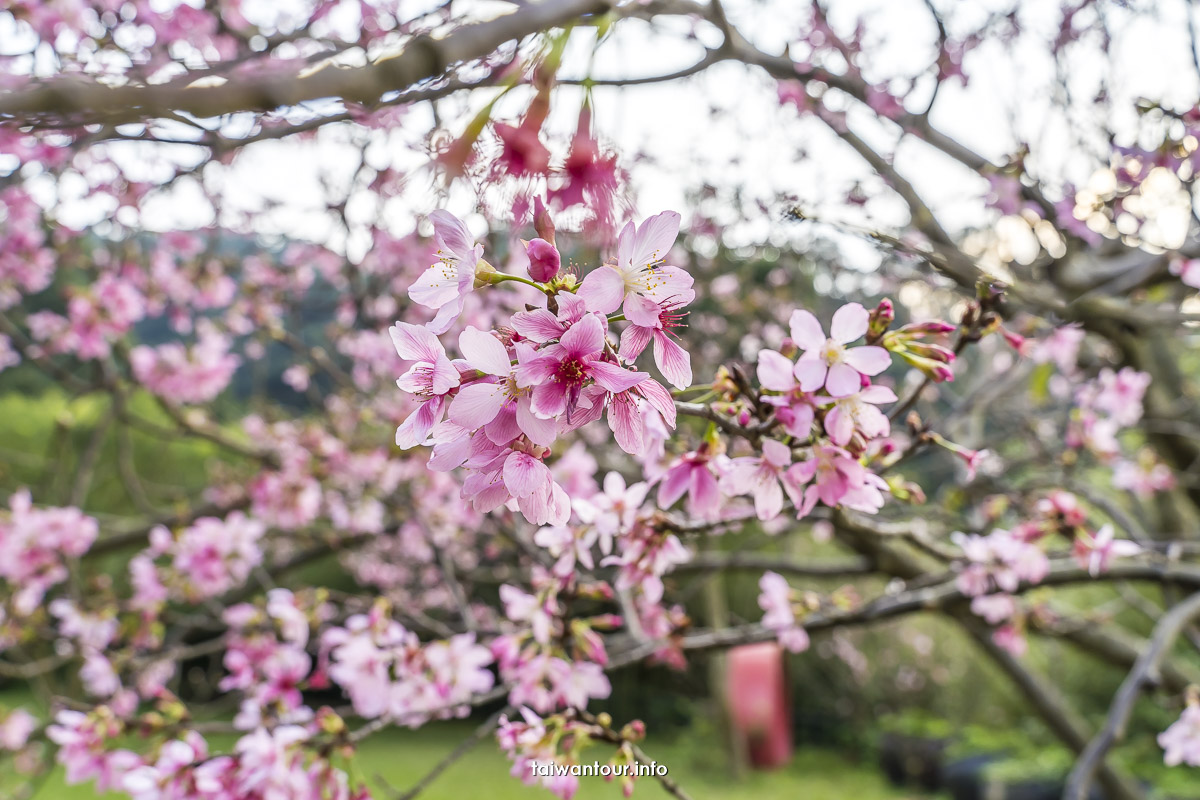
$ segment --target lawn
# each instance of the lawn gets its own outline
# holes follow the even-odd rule
[[[850,796],[858,800],[891,800],[914,795],[901,793],[889,787],[873,765],[858,764],[840,754],[818,749],[800,750],[788,767],[770,772],[753,772],[738,782],[719,770],[720,758],[708,743],[694,743],[682,737],[644,743],[648,755],[669,767],[671,776],[696,800],[842,800]],[[387,731],[364,742],[355,761],[360,774],[371,779],[377,775],[401,791],[407,790],[472,731],[471,725],[452,723],[431,726],[425,731]],[[553,797],[544,790],[527,788],[508,775],[509,763],[492,740],[486,740],[443,773],[420,796],[426,800],[453,800],[481,797],[491,800],[525,800]],[[97,797],[89,785],[66,787],[59,770],[43,786],[34,800],[80,800]],[[619,787],[600,778],[582,778],[578,800],[615,800],[622,797]],[[670,797],[652,778],[641,779],[635,796],[647,800],[659,800]]]

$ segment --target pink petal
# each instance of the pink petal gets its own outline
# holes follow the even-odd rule
[[[869,315],[865,308],[859,303],[850,303],[843,306],[834,314],[831,324],[830,337],[839,343],[844,344],[854,341],[864,336],[868,330],[869,320]]]
[[[474,271],[476,259],[474,239],[465,225],[456,217],[448,212],[439,209],[430,213],[429,217],[434,226],[436,239],[444,255],[465,262],[470,270]]]
[[[805,403],[799,403],[786,408],[786,414],[782,414],[783,408],[776,414],[784,420],[785,431],[791,435],[803,439],[807,439],[811,433],[811,429],[815,415],[814,407]]]
[[[805,351],[817,350],[825,344],[826,338],[820,323],[812,313],[805,310],[794,310],[791,316],[789,324],[791,337],[796,346]]]
[[[847,411],[844,404],[838,404],[826,415],[824,423],[825,428],[831,439],[835,444],[842,445],[848,444],[853,434],[854,426],[854,421],[851,415]]]
[[[803,391],[810,392],[820,389],[825,383],[828,369],[823,359],[814,358],[801,358],[794,366],[793,373]]]
[[[610,392],[617,393],[627,391],[649,377],[648,373],[632,371],[607,362],[596,360],[588,363],[588,372],[598,385]]]
[[[621,274],[611,267],[601,267],[594,270],[586,276],[576,293],[578,297],[582,298],[590,311],[606,314],[612,313],[620,307],[625,293],[625,283]]]
[[[505,399],[504,387],[500,384],[490,383],[474,383],[461,389],[450,405],[449,414],[450,420],[470,430],[476,430],[490,422],[497,416]]]
[[[625,316],[634,325],[651,328],[658,328],[662,311],[662,307],[652,299],[638,295],[631,295],[625,300],[623,308]]]
[[[531,311],[524,311],[514,314],[511,321],[513,327],[520,335],[536,342],[541,343],[555,339],[562,335],[564,328],[552,312],[546,309],[535,309]]]
[[[597,353],[602,349],[604,342],[604,325],[597,316],[590,314],[571,326],[561,338],[560,343],[567,356],[577,358]]]
[[[791,463],[791,451],[789,447],[781,442],[767,439],[762,441],[762,449],[764,461],[776,467],[784,467]]]
[[[608,410],[608,424],[613,433],[618,444],[623,450],[631,455],[640,456],[644,450],[644,427],[635,402],[628,400],[610,402]]]
[[[623,230],[619,246],[619,261],[624,266],[641,267],[664,260],[677,238],[681,219],[680,214],[673,211],[665,211],[644,221],[633,237],[626,237]]]
[[[439,309],[459,295],[459,284],[457,266],[440,262],[431,266],[409,287],[408,294],[414,302],[430,308]]]
[[[720,505],[720,493],[716,479],[706,467],[697,467],[692,470],[689,494],[689,509],[698,516],[707,517],[716,512]]]
[[[459,349],[470,366],[487,374],[498,376],[508,376],[511,371],[510,359],[504,346],[495,336],[469,325],[459,336]]]
[[[876,346],[863,346],[847,349],[844,355],[844,361],[861,373],[870,376],[876,375],[887,369],[891,362],[890,354],[885,348]]]
[[[567,409],[569,387],[563,382],[553,381],[538,386],[533,390],[531,406],[532,414],[547,419],[559,416]]]
[[[761,485],[755,496],[755,508],[758,519],[765,521],[773,519],[781,513],[784,501],[784,496],[782,488],[778,480],[772,479]]]
[[[450,329],[461,314],[465,303],[465,297],[460,294],[453,299],[442,305],[435,316],[425,327],[433,333],[441,335]]]
[[[825,384],[827,390],[831,396],[840,398],[848,396],[857,392],[862,388],[862,379],[858,371],[847,364],[839,363],[829,368]]]
[[[492,421],[484,426],[484,432],[488,439],[497,445],[506,446],[521,435],[522,431],[518,424],[515,404],[507,403],[502,405],[500,411]]]
[[[561,362],[549,353],[540,356],[520,365],[514,372],[514,377],[519,387],[525,387],[543,384],[553,376]]]
[[[673,505],[687,490],[690,480],[691,464],[682,462],[669,469],[665,475],[657,493],[657,502],[660,508],[666,509]]]
[[[647,401],[663,418],[665,424],[670,428],[674,429],[677,419],[677,412],[675,407],[674,400],[669,391],[655,380],[648,378],[637,385],[637,390]]]
[[[622,359],[628,362],[633,362],[644,350],[649,343],[653,329],[634,324],[629,326],[623,331],[620,343],[619,354]]]
[[[389,333],[397,352],[403,360],[410,361],[436,362],[438,358],[444,356],[444,349],[435,335],[424,327],[398,321],[389,328]]]
[[[430,378],[433,393],[439,395],[445,394],[460,384],[460,374],[447,357],[442,355],[434,364]]]
[[[664,376],[672,385],[681,390],[690,387],[692,380],[692,371],[690,361],[690,354],[664,333],[656,331],[653,337],[654,341],[654,354],[655,362]]]
[[[669,266],[654,267],[653,276],[645,293],[647,297],[657,302],[662,303],[669,300],[676,305],[686,305],[693,301],[696,295],[692,287],[695,279],[686,271],[677,267]]]
[[[759,352],[758,358],[757,373],[761,386],[766,389],[774,391],[787,392],[797,386],[792,372],[794,363],[775,350],[764,349]]]
[[[429,433],[442,415],[444,407],[444,398],[436,397],[422,404],[398,427],[396,437],[396,445],[402,449],[409,449],[425,442]]]
[[[874,384],[862,390],[859,394],[859,400],[868,403],[877,404],[895,402],[899,399],[891,388],[877,384]]]
[[[516,422],[520,429],[533,443],[545,446],[550,446],[555,442],[557,431],[557,422],[553,419],[542,419],[532,414],[530,397],[521,397],[518,401],[516,407]]]
[[[859,428],[867,438],[876,438],[887,435],[890,431],[890,423],[887,416],[875,406],[869,405],[859,405],[857,420]]]
[[[527,453],[514,452],[505,459],[503,470],[503,478],[505,486],[512,495],[518,498],[528,496],[551,481],[551,475],[545,464]]]

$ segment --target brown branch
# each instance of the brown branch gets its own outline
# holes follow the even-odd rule
[[[451,65],[483,58],[506,43],[610,9],[612,0],[544,0],[491,20],[462,26],[439,40],[425,35],[412,38],[400,53],[362,67],[342,69],[329,64],[310,73],[260,76],[203,87],[181,85],[177,82],[163,85],[109,86],[75,77],[33,82],[21,88],[0,94],[0,117],[26,122],[42,117],[80,117],[84,121],[116,125],[169,116],[173,112],[185,113],[201,119],[248,111],[271,111],[325,98],[336,98],[371,106],[386,94],[444,74]]]
[[[1115,696],[1104,726],[1086,745],[1069,776],[1062,800],[1084,800],[1087,796],[1093,776],[1106,768],[1105,758],[1110,748],[1124,738],[1128,722],[1144,686],[1159,684],[1162,679],[1162,664],[1175,641],[1189,623],[1200,615],[1200,593],[1195,593],[1167,612],[1156,625],[1149,645],[1142,653]]]

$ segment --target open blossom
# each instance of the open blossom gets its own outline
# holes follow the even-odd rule
[[[594,270],[586,276],[577,293],[586,302],[589,309],[603,314],[611,314],[624,304],[626,318],[630,320],[631,298],[639,298],[660,304],[667,303],[686,304],[694,297],[692,277],[684,270],[663,263],[678,235],[680,214],[668,210],[646,220],[639,227],[630,221],[619,234],[617,260]]]
[[[802,489],[795,477],[788,471],[792,461],[791,450],[786,444],[773,440],[763,440],[761,457],[741,457],[733,459],[721,483],[722,489],[729,496],[748,494],[753,496],[757,518],[764,521],[775,518],[783,511],[785,490],[796,505],[802,504]]]
[[[765,613],[761,623],[767,628],[776,632],[780,642],[787,650],[794,653],[801,652],[809,647],[809,638],[807,632],[797,624],[791,601],[791,591],[785,579],[779,573],[767,572],[759,580],[760,595],[757,601]]]
[[[650,489],[649,484],[640,481],[628,486],[620,473],[610,472],[604,478],[602,491],[587,499],[579,498],[574,501],[575,512],[584,523],[591,524],[598,533],[601,551],[606,555],[611,553],[613,538],[621,532],[629,530],[633,525]]]
[[[1142,499],[1148,499],[1158,492],[1167,491],[1175,487],[1176,483],[1174,473],[1167,465],[1157,461],[1152,458],[1140,458],[1136,461],[1120,460],[1113,466],[1112,483],[1114,487],[1130,491]]]
[[[874,376],[884,371],[890,364],[890,356],[884,348],[876,346],[846,347],[850,343],[861,338],[868,332],[869,314],[861,304],[851,303],[839,309],[833,317],[828,338],[820,323],[811,312],[799,309],[793,312],[790,322],[791,338],[804,353],[794,367],[794,373],[803,391],[815,391],[823,387],[832,397],[843,397],[857,392],[863,385],[863,376]]]
[[[445,333],[462,313],[466,295],[473,290],[478,265],[483,251],[482,245],[475,244],[473,237],[462,222],[446,211],[436,210],[429,215],[434,225],[439,261],[427,269],[408,289],[411,300],[438,311],[434,318],[426,327],[434,334]]]
[[[680,310],[694,299],[694,290],[687,288],[662,301],[639,295],[630,296],[625,302],[625,315],[630,324],[622,335],[620,345],[620,357],[631,362],[639,356],[648,344],[652,341],[655,362],[663,376],[678,389],[687,389],[692,383],[692,372],[689,353],[675,341],[672,329],[681,325],[684,312]]]
[[[550,418],[565,414],[569,418],[579,403],[584,384],[590,379],[607,391],[615,393],[625,392],[650,376],[646,373],[630,371],[602,358],[605,343],[604,325],[596,315],[588,314],[569,328],[556,343],[539,350],[537,357],[520,367],[516,373],[517,386],[533,388],[531,407],[534,414],[543,418]]]
[[[1112,558],[1138,555],[1143,550],[1137,543],[1127,540],[1115,539],[1112,525],[1104,525],[1093,537],[1085,531],[1081,531],[1076,535],[1072,552],[1081,568],[1086,568],[1093,577],[1107,571]]]
[[[699,518],[708,518],[713,516],[719,511],[721,498],[718,482],[710,468],[711,457],[703,446],[700,450],[684,454],[665,472],[660,482],[657,497],[658,505],[662,508],[668,508],[686,493],[688,513]]]
[[[447,357],[440,342],[428,329],[398,321],[389,330],[397,351],[402,358],[416,363],[396,382],[401,389],[415,395],[423,401],[396,431],[396,446],[407,449],[424,442],[435,425],[442,420],[446,407],[446,395],[460,383],[459,373]]]
[[[775,415],[782,422],[787,433],[804,441],[811,435],[816,406],[815,395],[802,390],[794,374],[794,363],[777,351],[765,349],[758,353],[757,375],[763,389],[783,393],[778,395],[765,395],[762,400],[776,408]]]
[[[347,620],[344,628],[331,628],[322,636],[322,649],[329,654],[329,677],[347,692],[357,714],[371,718],[385,716],[414,728],[433,718],[444,719],[464,716],[469,710],[468,702],[477,694],[492,689],[494,677],[488,667],[494,658],[488,649],[476,643],[474,633],[459,634],[447,640],[421,644],[415,635],[393,620],[384,619],[376,609],[368,615],[354,615]]]
[[[1168,766],[1176,766],[1182,764],[1200,768],[1200,705],[1190,704],[1184,710],[1178,720],[1157,737],[1158,745],[1164,749],[1164,763]]]
[[[253,567],[261,563],[262,553],[259,542],[265,531],[263,523],[235,510],[224,520],[208,517],[198,519],[181,533],[171,549],[173,557],[172,567],[185,586],[185,592],[189,597],[200,598],[214,597],[244,582]]]
[[[531,409],[533,390],[517,386],[516,369],[535,360],[535,352],[528,344],[519,342],[514,345],[518,365],[512,364],[503,344],[495,336],[469,326],[459,337],[460,350],[469,366],[498,381],[480,380],[462,386],[451,403],[448,416],[452,422],[467,429],[482,429],[495,444],[506,444],[522,433],[536,444],[550,447],[556,438],[557,428],[554,419],[536,416]]]
[[[986,536],[956,533],[951,537],[961,549],[968,563],[960,572],[956,582],[959,589],[965,595],[973,597],[987,593],[995,588],[1002,592],[1011,593],[1016,591],[1022,582],[1033,584],[1040,583],[1049,570],[1049,562],[1044,552],[1036,545],[1006,530],[996,529]]]
[[[30,735],[37,726],[37,719],[22,708],[16,708],[0,721],[0,749],[12,751],[20,750],[26,744]]]
[[[872,385],[858,392],[835,399],[824,420],[824,427],[832,442],[840,446],[848,446],[856,430],[867,440],[889,435],[890,423],[888,418],[875,404],[896,402],[898,398],[890,388],[878,385]]]

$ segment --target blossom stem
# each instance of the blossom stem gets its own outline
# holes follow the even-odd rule
[[[543,284],[534,281],[520,276],[501,273],[494,273],[490,279],[490,283],[495,284],[507,281],[515,281],[535,288],[547,294],[552,294],[551,290]]]

